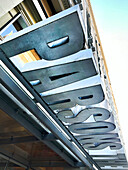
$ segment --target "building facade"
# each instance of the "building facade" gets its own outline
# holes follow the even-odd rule
[[[0,134],[0,166],[3,168],[18,169],[60,169],[81,169],[98,170],[102,169],[107,170],[123,170],[128,169],[124,146],[118,119],[117,110],[112,90],[105,59],[94,17],[90,2],[89,0],[26,0],[17,2],[13,0],[11,4],[6,5],[7,1],[3,2],[1,8],[2,9],[0,21],[1,25],[0,36],[1,36],[0,47],[0,112],[1,119],[0,124],[1,129]]]

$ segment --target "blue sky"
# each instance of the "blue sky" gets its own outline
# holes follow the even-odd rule
[[[128,102],[128,0],[90,0],[94,14],[99,33],[103,48],[108,67],[109,73],[110,78],[118,110],[118,113],[122,131],[124,139],[126,151],[128,157],[128,108],[127,110]]]
[[[17,32],[17,31],[13,25],[12,24],[0,35],[3,36],[3,37],[8,34],[12,31],[13,31],[13,33]]]

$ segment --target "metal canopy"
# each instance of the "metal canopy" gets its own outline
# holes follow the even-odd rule
[[[56,117],[53,113],[43,101],[32,89],[29,85],[26,86],[31,89],[30,91],[31,94],[35,93],[33,98],[35,98],[37,103],[40,103],[42,107],[40,107],[30,99],[30,97],[25,94],[21,89],[21,87],[18,87],[16,82],[12,80],[8,74],[4,69],[3,71],[3,67],[7,69],[1,60],[1,68],[0,72],[1,82],[1,89],[4,93],[5,95],[7,94],[9,98],[15,102],[18,107],[19,107],[27,113],[29,114],[31,113],[35,116],[44,124],[44,128],[46,126],[57,138],[61,140],[61,141],[68,149],[69,150],[85,164],[85,166],[92,168],[93,164],[94,164],[100,169],[99,167],[77,141],[71,134],[62,124]],[[14,110],[12,113],[11,111],[11,107],[9,107],[2,99],[1,104],[1,109],[2,109],[20,123],[39,139],[42,140],[42,138],[41,133],[37,131],[37,129],[34,125],[34,130],[32,124],[26,121],[23,116],[19,114],[16,116]],[[56,146],[50,142],[50,144],[47,140],[47,142],[42,141],[64,158],[67,162],[73,166],[77,166],[77,161],[74,162],[70,159],[64,157],[62,152],[60,152]],[[17,77],[19,75],[20,77],[17,79],[22,78],[23,82],[28,83],[23,79],[13,67],[13,72],[17,73]],[[4,58],[4,63],[5,61],[8,66],[10,69],[9,65],[11,64]],[[1,55],[0,54],[1,58],[3,58],[3,55]],[[48,113],[49,117],[46,117]],[[16,89],[15,90],[15,91],[12,90]],[[28,116],[31,117],[31,115]],[[31,90],[33,91],[32,93]],[[80,150],[77,149],[79,148]]]

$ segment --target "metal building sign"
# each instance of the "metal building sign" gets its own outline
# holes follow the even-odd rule
[[[86,164],[91,169],[107,169],[112,170],[117,169],[122,170],[128,167],[119,131],[119,127],[117,123],[110,104],[106,89],[105,78],[102,76],[100,68],[97,62],[97,56],[94,55],[92,48],[88,48],[87,41],[87,29],[83,20],[79,6],[74,6],[52,17],[25,29],[6,39],[0,45],[1,52],[0,56],[1,66],[0,78],[3,79],[2,90],[4,93],[4,85],[7,80],[11,83],[6,86],[10,94],[16,88],[18,94],[16,98],[19,99],[22,104],[29,111],[39,119],[41,123],[46,125],[47,132],[51,133],[52,127],[55,134],[62,143],[77,157],[77,161]],[[33,49],[40,59],[38,60],[26,63],[18,63],[19,59],[15,57],[22,53]],[[26,98],[26,104],[21,101],[21,95],[25,100],[25,94],[26,96],[28,91],[33,96],[31,100]],[[13,74],[5,73],[6,67],[13,72],[13,68],[16,70]],[[28,90],[26,93],[21,85],[24,84],[24,88]],[[41,99],[46,102],[41,105]],[[65,140],[61,135],[67,135]],[[44,113],[44,118],[40,115]],[[8,77],[4,80],[3,76]],[[50,119],[50,123],[46,122]],[[19,83],[15,80],[18,79]],[[18,68],[14,68],[15,65]],[[12,66],[11,63],[15,64]],[[54,115],[52,118],[51,114]]]

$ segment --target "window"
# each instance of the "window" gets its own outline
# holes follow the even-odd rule
[[[27,27],[28,26],[25,20],[21,14],[19,13],[17,14],[10,20],[0,29],[0,33],[1,39],[2,40],[8,36],[12,35],[12,34],[21,30]]]

